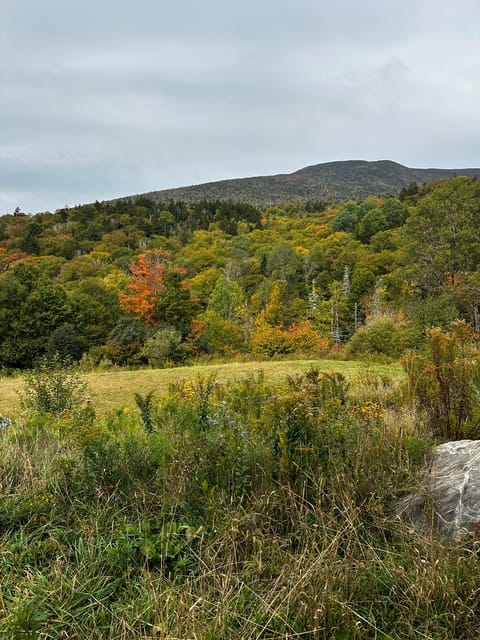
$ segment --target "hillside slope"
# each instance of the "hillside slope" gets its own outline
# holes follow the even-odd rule
[[[151,192],[143,195],[159,201],[180,200],[192,202],[204,199],[213,200],[229,200],[249,202],[258,206],[268,206],[288,202],[303,202],[308,200],[339,201],[349,199],[361,199],[371,195],[397,195],[401,189],[414,182],[419,184],[458,175],[474,177],[480,175],[480,168],[454,169],[427,169],[409,168],[389,160],[373,162],[354,160],[325,163],[306,167],[293,173],[225,180],[178,188]]]

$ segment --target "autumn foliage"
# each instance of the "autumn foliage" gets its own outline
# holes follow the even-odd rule
[[[156,311],[159,302],[166,293],[166,283],[169,275],[175,275],[179,288],[185,291],[189,289],[189,283],[182,277],[186,275],[186,270],[178,267],[174,267],[167,261],[168,257],[163,251],[148,251],[138,256],[137,261],[130,266],[131,275],[124,293],[120,293],[120,306],[125,312],[130,313],[150,324],[158,322]]]
[[[7,270],[12,267],[26,259],[28,256],[28,254],[24,252],[16,252],[7,254],[5,247],[0,247],[0,273]]]
[[[299,203],[264,209],[229,202],[165,203],[142,197],[92,204],[29,216],[14,214],[0,215],[0,372],[29,367],[47,352],[59,350],[76,360],[82,357],[93,365],[110,362],[135,365],[162,361],[165,345],[180,341],[178,348],[171,349],[168,358],[184,362],[200,353],[227,358],[241,353],[267,357],[297,354],[315,357],[335,349],[350,357],[399,357],[406,349],[426,346],[426,328],[441,327],[445,332],[453,319],[465,319],[480,337],[480,180],[459,177],[414,189],[404,198],[370,198],[323,206]]]
[[[252,348],[255,353],[271,357],[277,355],[294,353],[301,354],[314,354],[316,355],[327,352],[329,348],[329,341],[327,337],[322,337],[309,321],[302,321],[286,329],[276,326],[269,325],[264,322],[258,323],[252,337]]]

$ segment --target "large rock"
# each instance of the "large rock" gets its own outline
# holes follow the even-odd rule
[[[419,493],[407,497],[400,506],[400,514],[420,527],[432,527],[437,534],[451,536],[458,539],[472,531],[480,532],[480,440],[462,440],[450,442],[437,446],[430,454],[427,466],[423,474],[421,489]]]

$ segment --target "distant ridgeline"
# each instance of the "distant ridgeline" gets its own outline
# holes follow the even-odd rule
[[[203,184],[151,192],[145,195],[157,201],[179,200],[189,203],[204,199],[211,200],[229,200],[247,202],[260,207],[266,207],[279,204],[310,201],[337,202],[349,199],[359,200],[372,195],[384,196],[389,195],[398,195],[400,191],[413,183],[422,184],[448,178],[457,175],[472,177],[480,176],[480,168],[452,169],[423,169],[409,168],[391,161],[378,161],[372,162],[355,160],[324,163],[307,167],[290,174],[284,174],[217,181]]]

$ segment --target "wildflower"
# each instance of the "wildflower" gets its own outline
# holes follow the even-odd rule
[[[183,398],[190,399],[194,397],[195,395],[195,390],[191,384],[192,383],[185,383],[180,393]]]
[[[351,416],[358,416],[366,420],[381,419],[383,415],[380,405],[376,402],[371,401],[367,401],[360,405],[356,405],[352,407],[351,412]]]

